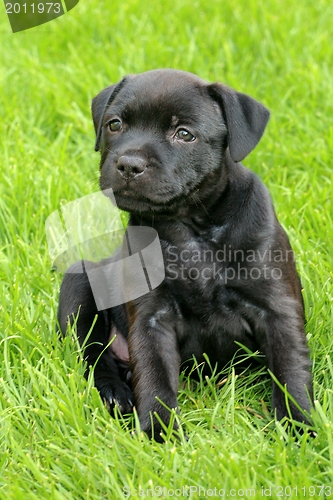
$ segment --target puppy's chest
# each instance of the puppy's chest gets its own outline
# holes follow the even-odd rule
[[[230,247],[226,244],[216,245],[210,241],[198,238],[192,238],[184,242],[179,242],[172,244],[163,242],[162,246],[165,263],[165,282],[168,286],[171,294],[175,299],[185,316],[191,317],[203,327],[214,332],[222,327],[233,332],[232,336],[236,337],[244,331],[248,334],[252,331],[247,320],[256,322],[261,316],[261,311],[243,293],[244,283],[242,276],[238,276],[237,265],[230,256]]]
[[[165,281],[170,284],[175,293],[179,292],[183,296],[187,296],[190,303],[193,300],[196,304],[198,300],[211,301],[218,293],[221,297],[226,294],[225,288],[230,272],[230,265],[226,251],[224,247],[219,248],[207,241],[193,237],[185,242],[177,242],[173,244],[168,243],[163,245],[163,252],[165,268]]]

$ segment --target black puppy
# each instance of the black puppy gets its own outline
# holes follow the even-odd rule
[[[167,425],[170,414],[166,407],[177,408],[178,377],[181,368],[194,356],[199,363],[204,361],[203,353],[208,355],[211,365],[221,368],[233,358],[241,343],[252,351],[259,350],[265,355],[267,365],[279,384],[273,383],[273,406],[279,419],[288,415],[288,405],[295,420],[307,421],[300,409],[310,412],[312,393],[308,351],[304,330],[304,311],[300,283],[288,239],[277,219],[267,190],[258,178],[238,163],[251,152],[261,138],[269,118],[269,111],[258,102],[219,83],[210,84],[189,73],[173,70],[157,70],[137,75],[131,75],[104,90],[93,99],[92,112],[97,139],[96,150],[101,150],[100,186],[103,191],[112,188],[118,207],[130,213],[129,226],[147,226],[157,231],[163,253],[165,276],[161,284],[142,296],[123,304],[101,310],[97,308],[87,274],[75,271],[75,264],[65,276],[61,288],[58,318],[62,331],[66,331],[67,322],[77,316],[77,334],[82,344],[91,330],[85,353],[89,365],[94,365],[95,385],[111,410],[116,403],[124,414],[137,409],[142,430],[160,441],[161,427],[154,413]],[[120,285],[110,271],[107,281],[110,291]],[[285,387],[297,404],[286,403],[287,397],[278,385]],[[106,347],[116,334],[115,342]]]

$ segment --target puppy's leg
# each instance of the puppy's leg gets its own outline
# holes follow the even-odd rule
[[[131,389],[127,379],[129,369],[126,371],[126,359],[121,358],[117,353],[123,353],[127,346],[126,339],[119,340],[126,326],[126,318],[123,311],[120,307],[113,310],[97,311],[87,274],[82,272],[82,265],[78,263],[72,266],[69,272],[65,274],[61,287],[59,301],[58,320],[62,333],[65,334],[68,322],[72,324],[77,317],[76,323],[78,339],[82,347],[88,334],[92,328],[84,350],[85,358],[89,366],[95,366],[94,373],[94,382],[102,398],[106,403],[111,413],[116,404],[122,413],[128,413],[132,411],[133,403],[133,398]],[[106,348],[114,334],[120,336],[115,343],[115,348]],[[89,372],[87,367],[86,378]]]
[[[157,441],[163,441],[161,434],[162,428],[156,416],[156,412],[164,424],[168,425],[170,418],[170,412],[165,406],[171,409],[178,407],[177,396],[179,379],[180,359],[176,334],[173,324],[175,315],[171,315],[169,309],[169,314],[157,313],[156,315],[144,316],[138,315],[132,327],[129,337],[129,347],[133,370],[133,387],[137,409],[142,430]],[[163,406],[159,401],[160,399],[164,404]]]
[[[312,398],[312,385],[310,369],[309,351],[307,346],[303,323],[303,313],[299,310],[298,304],[290,304],[285,313],[281,312],[271,312],[267,315],[265,328],[266,332],[263,350],[266,355],[268,367],[279,382],[295,400],[301,409],[310,414]],[[288,415],[288,412],[285,395],[275,382],[273,382],[273,397],[272,402],[279,420]],[[302,422],[309,423],[305,415],[290,401],[289,406],[293,419]]]

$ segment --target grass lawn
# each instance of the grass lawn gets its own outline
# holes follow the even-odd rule
[[[51,499],[121,499],[125,497],[245,498],[333,498],[333,358],[332,343],[333,252],[332,167],[333,135],[333,4],[331,0],[250,0],[246,2],[193,0],[152,2],[83,0],[69,13],[45,25],[12,35],[3,4],[0,8],[0,299],[0,446],[0,499],[30,500]],[[193,387],[186,378],[181,379],[179,397],[182,424],[189,437],[188,442],[159,445],[140,435],[130,436],[135,421],[112,420],[91,383],[83,378],[84,367],[75,342],[69,335],[61,346],[54,331],[60,275],[52,271],[44,229],[45,219],[62,204],[97,190],[99,156],[94,151],[94,135],[90,114],[90,99],[107,85],[127,74],[160,67],[172,67],[191,71],[208,80],[219,80],[262,101],[273,112],[264,138],[243,164],[258,173],[270,190],[280,220],[290,236],[303,284],[307,318],[307,333],[313,365],[315,399],[314,424],[317,437],[301,436],[298,441],[287,433],[271,412],[271,383],[265,367],[236,377],[232,367],[226,368],[223,384],[217,385],[215,376]]]

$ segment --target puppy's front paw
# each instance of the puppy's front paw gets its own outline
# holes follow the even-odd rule
[[[158,413],[157,411],[151,412],[147,415],[145,417],[141,416],[140,421],[140,430],[144,432],[149,438],[157,442],[162,443],[170,439],[180,439],[180,436],[178,435],[179,427],[177,420],[173,411],[167,409],[161,406]]]
[[[140,426],[141,431],[145,433],[148,437],[150,439],[152,439],[157,442],[161,443],[165,442],[165,439],[163,435],[162,428],[160,424],[155,422],[153,426],[151,423],[147,424],[148,425],[142,424]]]
[[[102,388],[98,388],[102,399],[103,399],[110,414],[113,416],[116,408],[120,411],[121,414],[128,414],[133,412],[134,403],[133,402],[133,395],[132,391],[128,385],[124,381],[119,381],[116,387],[107,386]]]

